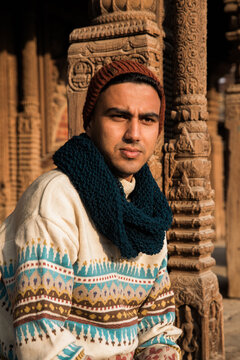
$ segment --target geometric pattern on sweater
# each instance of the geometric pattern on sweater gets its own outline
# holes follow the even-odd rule
[[[127,260],[117,261],[105,259],[88,263],[85,261],[81,266],[78,262],[72,267],[67,254],[61,256],[59,251],[54,251],[52,246],[45,241],[32,239],[18,254],[18,268],[16,269],[16,264],[4,265],[2,270],[4,275],[5,283],[11,298],[13,309],[14,326],[16,326],[17,342],[20,347],[22,342],[33,341],[37,338],[41,339],[50,332],[55,335],[58,330],[69,329],[77,338],[100,343],[104,341],[106,345],[128,345],[134,343],[139,332],[147,331],[149,327],[159,323],[166,324],[174,321],[174,300],[173,293],[170,289],[170,282],[165,270],[166,260],[159,273],[159,265],[148,268]],[[171,339],[162,338],[162,343],[172,344]],[[16,270],[16,279],[13,277]],[[18,288],[14,287],[17,282]]]
[[[164,250],[154,256],[140,255],[134,260],[120,261],[118,249],[97,232],[82,203],[68,179],[56,170],[39,178],[21,199],[16,209],[0,228],[0,272],[2,276],[0,283],[0,355],[8,359],[18,360],[17,357],[30,360],[36,357],[40,360],[70,360],[89,359],[102,360],[108,358],[112,360],[126,360],[137,359],[146,360],[145,355],[148,348],[145,344],[156,342],[156,338],[160,339],[159,344],[150,347],[170,346],[178,359],[176,340],[181,332],[174,326],[175,310],[166,267],[167,248],[165,243]],[[130,318],[123,327],[125,316]],[[103,314],[111,317],[100,318]],[[171,346],[173,339],[176,345]]]

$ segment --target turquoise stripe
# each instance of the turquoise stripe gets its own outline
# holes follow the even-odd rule
[[[75,358],[79,353],[79,352],[82,348],[74,344],[70,344],[69,346],[62,350],[61,354],[60,354],[56,357],[60,360],[70,360],[75,359]]]
[[[43,319],[39,319],[41,320],[31,321],[26,323],[18,326],[15,329],[16,337],[19,343],[20,343],[28,339],[28,334],[30,333],[32,337],[47,335],[50,331],[63,326],[63,322],[55,320]]]
[[[105,342],[112,342],[118,340],[119,343],[123,343],[125,341],[129,342],[130,341],[137,337],[138,328],[137,324],[127,327],[119,329],[114,329],[108,328],[106,329],[98,326],[94,326],[87,324],[76,323],[68,320],[66,320],[64,325],[67,329],[76,334],[76,336],[81,337],[88,336],[89,334],[94,341],[99,342],[99,338],[100,339]]]
[[[68,255],[66,253],[62,258],[58,252],[55,255],[53,248],[47,247],[46,245],[42,246],[38,243],[37,248],[34,244],[32,247],[28,246],[19,253],[18,260],[18,266],[20,266],[25,263],[25,262],[30,260],[31,261],[43,259],[54,264],[58,266],[62,266],[68,269],[72,269],[72,267],[70,259]],[[9,268],[8,271],[13,271],[13,270]],[[5,276],[9,274],[4,275]]]

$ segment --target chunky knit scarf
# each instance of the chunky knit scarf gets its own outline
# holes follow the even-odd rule
[[[87,135],[84,133],[73,137],[68,141],[54,154],[53,159],[55,164],[61,171],[67,175],[78,193],[93,221],[98,231],[113,242],[120,250],[122,257],[129,258],[136,257],[140,252],[152,255],[157,253],[162,249],[165,233],[172,223],[172,214],[166,199],[153,178],[146,163],[139,172],[134,175],[136,180],[136,185],[129,197],[130,201],[127,202],[123,188],[120,182],[111,172],[102,155]]]

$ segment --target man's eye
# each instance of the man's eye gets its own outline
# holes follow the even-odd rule
[[[117,120],[121,120],[128,119],[128,117],[126,115],[122,114],[114,114],[110,116],[113,118],[111,119]]]
[[[141,119],[146,123],[155,123],[157,120],[153,118],[146,117],[146,118]]]

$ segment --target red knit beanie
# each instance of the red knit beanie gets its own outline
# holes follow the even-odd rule
[[[108,82],[118,76],[124,74],[132,73],[136,73],[144,75],[154,80],[156,84],[160,98],[161,102],[160,114],[159,119],[159,134],[163,127],[164,122],[165,110],[165,97],[163,89],[158,79],[153,72],[149,70],[146,66],[139,63],[135,61],[129,60],[118,60],[110,63],[104,66],[97,71],[92,78],[89,85],[85,102],[83,109],[83,122],[85,131],[91,119],[91,115],[93,110],[95,106],[101,91]]]

